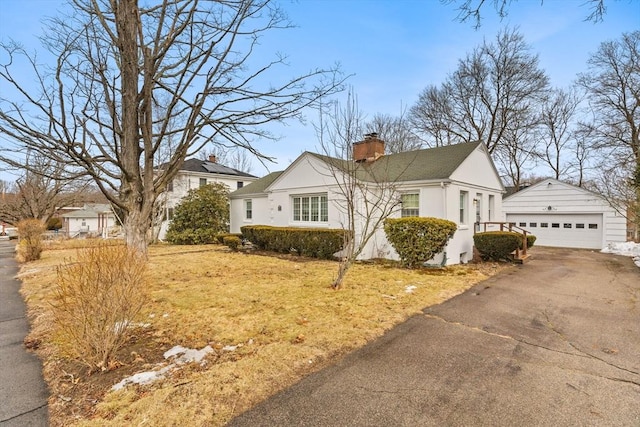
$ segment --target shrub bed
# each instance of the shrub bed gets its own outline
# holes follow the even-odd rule
[[[446,245],[457,229],[457,225],[453,222],[443,219],[428,217],[409,217],[407,218],[390,218],[385,221],[384,228],[387,238],[397,252],[403,265],[410,268],[418,267],[425,262],[431,259],[437,254],[443,251]]]
[[[256,247],[260,249],[270,251],[282,253],[288,253],[295,252],[300,255],[323,259],[331,259],[336,252],[340,251],[343,247],[345,239],[345,231],[341,229],[323,229],[307,228],[285,227],[261,226],[241,226],[242,235]]]

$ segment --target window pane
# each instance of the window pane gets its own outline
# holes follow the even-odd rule
[[[563,228],[568,229],[572,228],[572,224],[570,223],[564,223],[563,226]]]
[[[552,223],[552,228],[559,228],[559,223]]]
[[[201,187],[207,184],[207,182],[206,178],[200,178],[199,181],[199,186]]]
[[[246,216],[245,214],[246,219],[252,219],[252,200],[246,200],[245,203],[245,210]]]
[[[401,216],[404,217],[419,216],[419,194],[402,194],[401,197],[402,208],[401,211]]]
[[[466,213],[467,197],[468,193],[461,190],[460,194],[460,198],[459,217],[459,221],[462,225],[467,223],[466,217]]]
[[[319,221],[319,198],[318,196],[314,196],[310,198],[311,200],[311,221],[315,222]]]
[[[328,205],[327,196],[321,196],[320,199],[320,221],[325,222],[329,221],[328,220]]]
[[[596,224],[589,224],[589,229],[597,229],[598,227],[598,225]]]
[[[301,214],[300,216],[301,208],[301,200],[298,196],[293,199],[293,220],[296,221],[300,221],[301,219]]]
[[[576,226],[577,229],[584,229],[585,227],[586,226],[582,223],[577,223]]]
[[[309,221],[310,208],[309,203],[309,197],[302,197],[301,200],[301,220],[304,221]]]
[[[541,228],[548,228],[548,223],[542,223],[540,224]]]
[[[528,225],[532,228],[536,228],[537,227],[537,223],[533,222]]]
[[[519,227],[526,227],[526,222],[520,222],[519,225]]]

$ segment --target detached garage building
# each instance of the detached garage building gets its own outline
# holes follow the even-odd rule
[[[601,196],[585,189],[553,179],[546,179],[511,195],[503,199],[503,210],[507,221],[532,233],[537,237],[536,245],[558,247],[601,249],[611,242],[626,242],[626,219]]]

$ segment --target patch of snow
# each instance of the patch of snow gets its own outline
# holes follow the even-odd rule
[[[125,378],[111,388],[112,391],[116,391],[121,389],[128,385],[133,384],[138,384],[142,385],[151,383],[160,379],[164,378],[164,374],[173,368],[173,364],[156,371],[148,371],[135,374],[129,377]]]
[[[622,243],[611,243],[605,248],[601,250],[602,253],[606,253],[632,257],[635,264],[640,268],[640,243],[628,242]]]
[[[232,352],[230,351],[235,351],[238,347],[237,345],[233,346],[232,345],[228,345],[222,348],[223,351],[227,351]]]
[[[164,353],[163,356],[165,359],[169,359],[170,357],[178,355],[183,353],[187,351],[189,349],[178,345],[177,345],[172,348]]]
[[[406,287],[405,290],[406,293],[413,293],[414,290],[418,288],[417,287],[413,285],[410,285]]]
[[[163,354],[165,359],[175,358],[172,363],[158,370],[152,371],[141,372],[125,378],[111,388],[113,392],[121,389],[130,384],[137,384],[144,385],[158,380],[164,378],[165,374],[183,364],[194,362],[204,364],[203,360],[205,356],[213,351],[212,347],[207,346],[199,350],[187,348],[177,345],[172,348]]]

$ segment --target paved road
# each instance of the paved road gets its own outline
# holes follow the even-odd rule
[[[231,421],[232,426],[640,426],[640,271],[629,258],[577,250],[533,248],[534,260],[485,281],[461,295],[412,318],[364,348],[348,356],[338,363],[307,378]]]
[[[0,426],[4,427],[43,426],[48,426],[48,415],[47,400],[49,395],[41,374],[41,364],[39,360],[34,354],[27,352],[23,345],[23,341],[29,330],[29,326],[25,314],[25,304],[19,293],[20,282],[14,278],[18,269],[17,265],[14,259],[14,241],[0,241]]]

